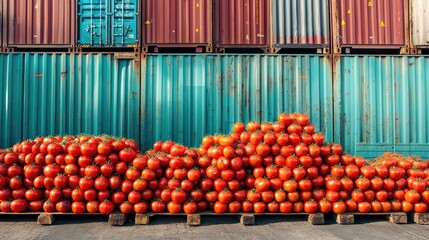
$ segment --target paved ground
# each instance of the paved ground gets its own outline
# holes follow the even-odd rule
[[[412,223],[401,225],[391,224],[382,217],[374,217],[369,219],[355,218],[356,224],[352,225],[339,225],[330,219],[325,219],[325,225],[312,225],[303,217],[284,217],[256,216],[256,225],[244,226],[238,223],[237,217],[231,216],[202,216],[202,226],[192,227],[185,225],[186,220],[184,216],[169,217],[165,216],[157,216],[151,219],[151,225],[135,225],[131,222],[122,227],[113,227],[107,224],[107,217],[94,217],[84,220],[80,217],[63,217],[51,226],[41,226],[36,223],[36,217],[26,217],[20,216],[12,220],[7,216],[0,216],[0,239],[10,240],[15,239],[59,239],[63,240],[80,239],[198,239],[214,239],[218,240],[231,239],[303,239],[307,240],[314,239],[387,239],[391,240],[398,239],[429,239],[429,226],[418,225]]]

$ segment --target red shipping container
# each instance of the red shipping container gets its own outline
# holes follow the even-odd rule
[[[336,45],[342,47],[346,46],[357,47],[390,48],[407,47],[409,30],[408,27],[408,0],[399,0],[335,0],[333,1],[335,11],[334,15],[334,30]]]
[[[215,34],[216,38],[215,43],[217,47],[265,47],[269,45],[269,0],[215,0]]]
[[[4,19],[6,28],[3,30],[5,35],[4,40],[8,46],[26,46],[45,45],[41,47],[50,47],[61,46],[70,47],[75,44],[76,5],[76,1],[72,0],[3,0]]]
[[[3,46],[3,2],[0,0],[0,48],[4,47]]]
[[[150,46],[159,46],[182,47],[201,46],[212,47],[212,24],[213,20],[212,5],[212,0],[144,0],[144,12],[142,25],[143,29],[143,44]]]

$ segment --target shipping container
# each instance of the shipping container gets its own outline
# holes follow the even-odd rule
[[[428,19],[429,11],[429,1],[425,0],[410,0],[410,8],[411,36],[412,46],[415,48],[429,48],[429,23]]]
[[[409,44],[408,7],[408,0],[332,0],[332,8],[334,12],[332,15],[333,19],[332,21],[333,25],[335,52],[340,54],[341,48],[356,49],[364,48],[367,49],[400,49],[400,53],[407,53]]]
[[[251,121],[270,122],[276,121],[278,113],[287,112],[303,112],[309,114],[310,118],[317,129],[325,134],[327,141],[333,141],[332,77],[330,59],[319,55],[298,55],[294,56],[266,55],[230,55],[150,55],[142,61],[141,110],[141,144],[144,149],[152,148],[154,141],[171,139],[189,146],[199,146],[204,135],[210,134],[231,132],[233,124],[238,121],[247,122]]]
[[[15,143],[24,139],[34,138],[39,135],[74,134],[84,133],[93,134],[106,134],[131,138],[138,140],[139,128],[140,74],[140,62],[132,59],[124,59],[120,55],[110,54],[42,54],[16,53],[14,54],[0,54],[0,108],[2,112],[0,119],[0,148],[10,147]]]
[[[0,0],[0,52],[2,51],[3,45],[3,2],[4,1]]]
[[[146,46],[165,47],[180,47],[184,48],[189,47],[203,47],[206,52],[212,52],[213,36],[212,30],[213,20],[213,4],[212,0],[184,0],[180,1],[174,0],[144,0],[144,10],[145,14],[142,23],[144,43]]]
[[[270,12],[270,0],[214,0],[215,8],[215,44],[218,49],[223,50],[226,48],[261,48],[265,50],[265,52],[270,52],[270,25]]]
[[[351,56],[349,57],[341,57],[335,66],[334,85],[334,103],[335,135],[334,140],[343,144],[344,149],[352,154],[368,157],[376,157],[387,151],[429,158],[429,101],[427,95],[429,91],[429,57],[404,57],[382,56]]]
[[[1,0],[3,3],[3,22],[4,46],[11,47],[29,48],[34,47],[44,48],[73,47],[76,41],[75,37],[76,27],[75,29],[76,15],[76,3],[72,0]]]
[[[278,0],[271,0],[271,22],[272,42],[275,48],[328,48],[330,44],[330,30],[329,25],[330,21],[329,8],[329,0],[294,0],[290,1]]]
[[[139,22],[140,22],[140,0],[78,0],[78,18],[79,22],[78,27],[78,45],[83,48],[92,47],[105,47],[136,48],[140,46]]]

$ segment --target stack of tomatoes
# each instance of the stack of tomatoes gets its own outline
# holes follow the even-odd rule
[[[347,211],[372,212],[382,212],[399,211],[408,212],[412,211],[419,212],[426,212],[429,201],[428,178],[429,176],[428,163],[418,158],[404,157],[399,154],[386,153],[381,157],[372,161],[366,161],[362,158],[354,158],[349,155],[342,155],[340,162],[336,165],[331,165],[330,175],[325,176],[325,185],[327,189],[334,193],[334,200],[339,199],[345,202]]]
[[[293,212],[315,212],[319,210],[329,212],[334,206],[325,206],[326,199],[314,199],[313,190],[324,192],[324,179],[319,169],[322,165],[326,156],[333,155],[339,157],[342,153],[341,145],[324,146],[324,135],[320,133],[315,133],[314,125],[310,124],[308,116],[304,114],[279,114],[277,123],[264,123],[250,122],[246,125],[239,123],[234,124],[233,131],[230,135],[207,136],[202,139],[202,146],[197,150],[201,156],[198,161],[199,166],[206,169],[204,178],[213,181],[213,189],[204,189],[207,195],[215,197],[209,199],[209,205],[216,213],[241,211],[248,212],[280,212],[284,213]],[[335,209],[341,208],[335,205]]]
[[[123,213],[163,212],[192,214],[198,211],[210,210],[216,213],[257,212],[279,212],[283,213],[296,212],[314,213],[373,212],[410,211],[427,212],[429,202],[429,175],[428,162],[416,157],[405,157],[399,154],[387,153],[379,158],[370,161],[344,153],[341,144],[324,144],[324,135],[316,132],[307,115],[298,113],[292,114],[281,113],[276,123],[234,123],[232,134],[205,136],[199,149],[191,149],[172,141],[156,142],[151,150],[141,155],[134,140],[102,136],[73,136],[37,138],[17,144],[12,148],[0,153],[0,210],[5,212],[42,211],[50,212],[97,213],[107,214],[117,209]]]
[[[13,148],[0,154],[0,209],[4,212],[44,211],[49,212],[72,212],[77,214],[86,212],[108,214],[115,209],[115,205],[111,200],[112,193],[122,187],[124,176],[128,166],[135,158],[137,153],[137,145],[135,141],[128,139],[117,139],[105,136],[98,137],[84,136],[74,137],[70,136],[37,138],[33,140],[27,140],[13,146]]]
[[[177,213],[183,211],[189,214],[196,212],[198,210],[204,210],[203,206],[198,205],[202,198],[202,191],[197,189],[202,173],[195,164],[198,156],[197,152],[182,145],[169,141],[165,142],[158,142],[154,144],[154,149],[147,152],[145,155],[135,159],[132,163],[133,166],[128,169],[125,175],[126,179],[124,182],[129,181],[134,190],[128,193],[128,201],[134,205],[134,212],[139,213],[144,213],[149,209],[156,213],[167,211],[171,213]],[[116,200],[116,196],[113,196],[113,201],[118,204]],[[145,203],[150,202],[150,207]],[[139,201],[141,198],[143,202]]]

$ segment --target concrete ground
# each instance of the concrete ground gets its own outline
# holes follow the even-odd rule
[[[355,217],[355,225],[339,225],[329,218],[325,218],[325,225],[310,225],[303,216],[256,216],[256,224],[252,226],[244,226],[240,224],[236,216],[202,216],[202,225],[194,227],[186,225],[186,216],[156,216],[151,219],[151,225],[134,225],[132,221],[122,227],[112,227],[107,222],[107,217],[101,216],[63,216],[50,226],[41,226],[36,223],[36,216],[31,217],[23,216],[0,216],[0,239],[8,240],[17,239],[59,239],[63,240],[82,239],[198,239],[214,239],[218,240],[231,239],[303,239],[307,240],[314,239],[386,239],[391,240],[398,239],[429,239],[429,225],[419,225],[412,223],[398,225],[390,223],[382,217]]]

